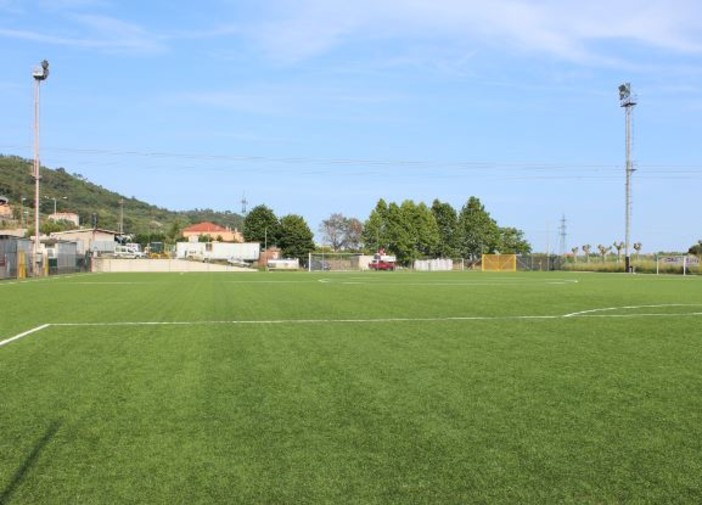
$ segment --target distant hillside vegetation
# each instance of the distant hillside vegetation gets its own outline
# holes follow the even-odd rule
[[[209,209],[197,209],[185,211],[173,211],[155,206],[139,200],[116,193],[91,182],[79,174],[70,174],[63,168],[52,169],[41,167],[41,192],[42,198],[40,209],[42,216],[53,213],[54,207],[53,197],[57,198],[57,212],[72,212],[79,215],[81,227],[92,227],[93,215],[97,216],[99,228],[118,230],[120,219],[120,200],[124,199],[124,232],[139,235],[156,235],[161,234],[173,236],[173,232],[191,224],[206,221],[241,230],[243,226],[243,216],[229,211],[219,212]],[[30,220],[34,210],[34,179],[32,175],[32,161],[16,156],[0,155],[0,196],[6,196],[13,207],[18,206],[22,198],[26,198],[23,206],[30,209]]]

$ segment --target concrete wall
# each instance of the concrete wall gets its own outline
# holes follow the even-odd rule
[[[162,259],[128,259],[106,258],[93,258],[92,263],[92,271],[95,272],[255,272],[256,270],[227,265],[223,265],[182,260]]]

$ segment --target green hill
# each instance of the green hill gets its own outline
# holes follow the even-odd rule
[[[96,215],[99,228],[119,230],[121,207],[120,201],[124,201],[123,231],[127,233],[138,235],[154,235],[175,236],[180,229],[191,224],[206,221],[243,230],[243,217],[239,214],[228,211],[220,212],[209,209],[197,209],[185,211],[173,211],[152,205],[142,201],[116,193],[91,182],[79,174],[70,174],[63,168],[52,169],[41,166],[41,190],[42,200],[40,205],[41,223],[46,223],[45,216],[54,212],[53,196],[57,198],[57,210],[77,213],[80,218],[81,227],[92,227]],[[32,161],[16,156],[0,155],[0,195],[8,198],[15,211],[15,218],[19,219],[18,205],[24,197],[24,208],[29,210],[29,220],[33,219],[34,211],[34,179],[32,175]],[[13,227],[18,223],[10,221],[5,221],[4,227]]]

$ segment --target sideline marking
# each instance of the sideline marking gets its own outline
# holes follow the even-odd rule
[[[26,331],[8,339],[0,341],[0,347],[4,346],[10,343],[37,332],[45,329],[51,326],[51,324],[45,324],[40,326],[39,326],[30,330]]]

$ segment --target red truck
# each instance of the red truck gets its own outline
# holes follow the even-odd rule
[[[387,270],[391,271],[395,270],[396,259],[395,256],[383,255],[376,254],[373,259],[369,264],[369,269],[374,270]]]

